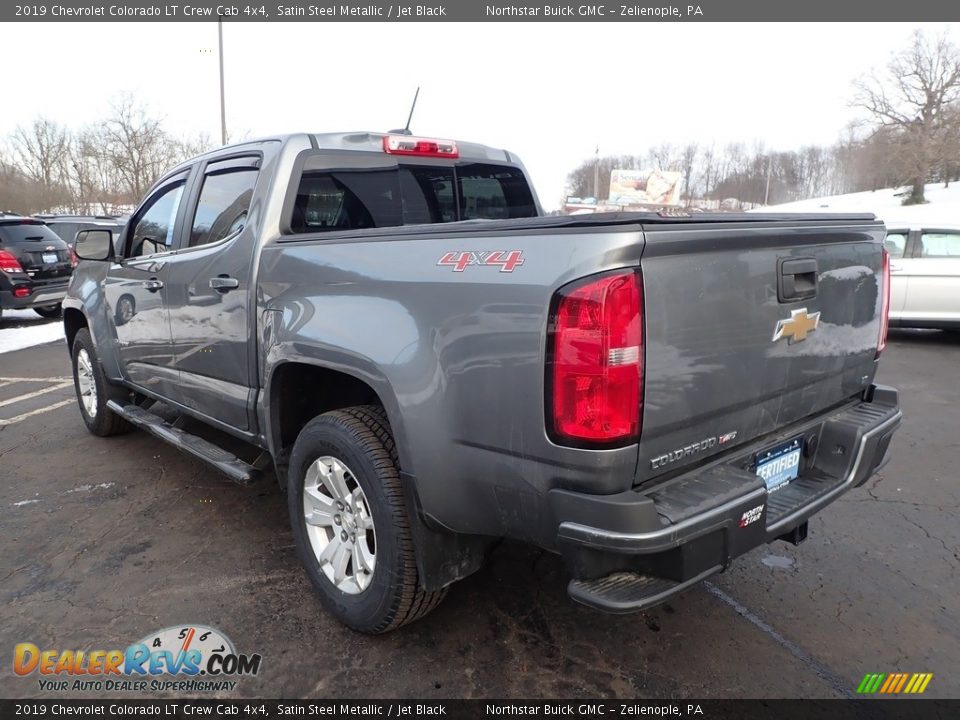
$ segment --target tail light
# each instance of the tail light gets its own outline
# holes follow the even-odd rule
[[[32,291],[30,287],[22,285],[13,288],[12,293],[14,297],[19,298],[24,298],[29,296]]]
[[[23,270],[18,260],[10,251],[0,250],[0,271],[11,273],[22,273]]]
[[[69,242],[68,246],[70,257],[71,267],[76,268],[78,264],[78,257],[75,251],[74,244]]]
[[[891,277],[890,256],[888,251],[884,248],[882,251],[882,275],[880,293],[881,291],[880,331],[877,352],[877,357],[882,353],[886,346],[889,326],[889,314],[891,286]]]
[[[459,158],[459,152],[457,144],[453,141],[398,135],[388,135],[383,138],[383,151],[388,154],[417,156],[424,157]]]
[[[548,331],[547,404],[547,425],[552,439],[561,444],[591,447],[614,447],[636,442],[639,437],[643,386],[643,304],[640,271],[628,270],[591,277],[563,287],[555,294]]]

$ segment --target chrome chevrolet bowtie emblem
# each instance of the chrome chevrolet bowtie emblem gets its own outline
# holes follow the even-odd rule
[[[782,319],[778,321],[771,341],[775,342],[782,338],[788,338],[788,345],[805,340],[808,334],[816,330],[819,323],[820,311],[808,315],[806,308],[792,310],[790,319]]]

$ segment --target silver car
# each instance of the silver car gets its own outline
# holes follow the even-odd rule
[[[885,246],[890,254],[892,280],[889,318],[891,326],[951,329],[960,330],[960,225],[898,223],[888,222]]]

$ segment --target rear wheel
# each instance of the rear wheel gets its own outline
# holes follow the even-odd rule
[[[59,304],[49,306],[32,308],[37,314],[44,318],[58,318],[62,316],[62,305]]]
[[[420,587],[410,526],[402,490],[395,444],[382,409],[372,406],[360,406],[323,414],[308,423],[297,438],[291,457],[288,481],[288,506],[297,550],[308,576],[328,611],[350,628],[365,633],[384,633],[420,618],[435,608],[446,594],[446,589],[430,592]]]
[[[128,431],[131,427],[126,421],[108,408],[106,403],[110,399],[123,399],[127,393],[121,388],[111,385],[107,380],[95,351],[89,331],[84,328],[77,332],[73,344],[72,359],[74,383],[81,415],[88,429],[92,434],[104,437]]]

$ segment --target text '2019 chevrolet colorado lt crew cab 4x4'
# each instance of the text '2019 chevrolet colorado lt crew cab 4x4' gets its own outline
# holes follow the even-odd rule
[[[109,233],[87,230],[76,239],[81,262],[63,306],[82,419],[97,436],[139,426],[244,483],[271,466],[285,488],[297,551],[326,608],[353,629],[382,633],[423,615],[437,605],[449,584],[475,571],[498,538],[516,538],[561,554],[572,576],[568,593],[583,604],[619,613],[648,607],[727,567],[735,556],[778,538],[801,542],[810,516],[879,469],[901,417],[896,390],[872,383],[885,341],[889,283],[883,225],[870,216],[606,214],[543,218],[522,166],[511,153],[474,144],[369,133],[288,136],[222,148],[176,167],[155,185],[124,228],[115,257]],[[213,433],[250,450],[250,456],[209,439]]]

